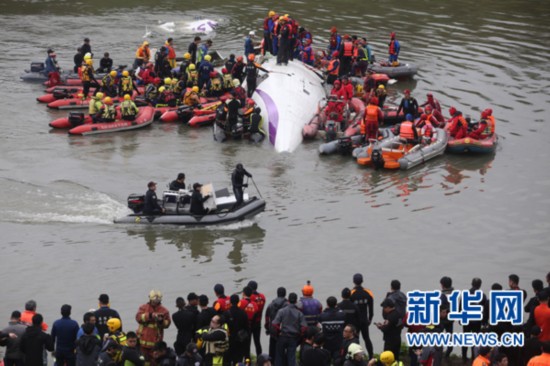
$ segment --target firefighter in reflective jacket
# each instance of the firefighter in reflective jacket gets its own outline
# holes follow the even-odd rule
[[[116,318],[111,318],[106,322],[109,332],[109,333],[104,335],[106,343],[112,340],[118,344],[122,346],[127,346],[127,339],[126,334],[122,331],[121,326],[122,325],[120,319]]]
[[[370,139],[377,139],[378,135],[378,131],[379,125],[383,120],[384,116],[382,111],[378,105],[379,102],[377,97],[372,97],[369,102],[365,111],[365,115],[363,120],[361,124],[361,134],[365,136],[365,141],[368,141]]]
[[[188,68],[187,79],[187,86],[189,87],[198,86],[199,82],[199,75],[195,64],[190,64]]]
[[[101,109],[99,111],[97,115],[99,115],[97,119],[100,122],[114,122],[116,117],[116,111],[113,105],[113,100],[109,97],[105,97],[103,101],[103,105]]]
[[[220,366],[224,365],[224,357],[229,349],[229,340],[227,328],[227,325],[222,323],[220,315],[214,315],[212,318],[208,329],[201,329],[196,332],[196,335],[198,339],[197,346],[200,346],[201,351],[204,355],[204,365]]]
[[[121,114],[121,118],[124,120],[130,121],[134,121],[136,117],[139,112],[139,109],[131,99],[130,94],[129,96],[128,94],[124,96],[124,101],[122,102],[120,106]]]
[[[114,97],[118,95],[117,84],[117,71],[114,70],[109,73],[105,75],[102,79],[101,91],[106,95],[112,97]]]
[[[123,71],[123,72],[119,82],[119,95],[122,96],[127,94],[132,95],[134,90],[138,91],[134,81],[127,70]]]
[[[185,92],[183,100],[183,104],[189,106],[194,106],[200,104],[200,99],[198,95],[199,90],[198,86],[194,86],[191,88],[187,88],[186,92]]]
[[[95,122],[96,116],[101,109],[103,105],[102,100],[104,96],[103,92],[99,92],[90,100],[89,107],[89,115],[93,117],[92,118]]]
[[[135,317],[139,325],[137,332],[140,341],[142,353],[149,362],[152,358],[152,350],[156,342],[163,341],[164,330],[170,326],[171,322],[169,311],[165,307],[161,305],[162,297],[162,293],[157,290],[151,290],[149,294],[149,302],[140,306]]]

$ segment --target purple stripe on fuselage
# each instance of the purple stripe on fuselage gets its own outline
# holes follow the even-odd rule
[[[259,89],[254,90],[262,99],[267,109],[268,120],[269,132],[269,138],[272,145],[275,145],[276,138],[279,119],[278,109],[271,97],[266,93]]]

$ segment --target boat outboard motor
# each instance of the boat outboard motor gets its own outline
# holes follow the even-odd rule
[[[78,112],[70,112],[69,115],[68,119],[71,126],[76,127],[82,125],[84,122],[84,113]]]
[[[142,211],[144,206],[145,196],[142,194],[130,194],[127,200],[128,204],[128,207],[134,211],[134,213],[138,213]]]
[[[337,149],[339,153],[343,155],[350,155],[353,149],[353,146],[351,137],[345,137],[338,140],[338,144]]]
[[[232,135],[233,139],[239,139],[242,137],[243,131],[243,126],[242,122],[238,121],[233,127],[232,131]]]
[[[336,123],[332,120],[331,120],[327,122],[326,129],[325,128],[326,134],[325,141],[328,142],[334,141],[336,139],[337,135],[337,130]]]
[[[216,108],[216,121],[219,121],[225,124],[226,118],[226,112],[223,104]]]
[[[55,88],[57,89],[54,89],[52,94],[56,100],[59,99],[65,99],[70,97],[70,94],[68,90],[59,88]]]
[[[176,111],[177,114],[179,119],[183,121],[187,121],[191,118],[193,108],[194,107],[185,105],[178,108]]]
[[[31,62],[30,71],[33,72],[37,72],[39,73],[44,71],[45,67],[45,66],[44,62]]]
[[[377,146],[374,146],[371,153],[371,159],[373,166],[377,169],[383,168],[385,163],[383,156],[381,147]]]

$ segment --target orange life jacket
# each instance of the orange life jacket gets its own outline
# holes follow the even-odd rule
[[[379,121],[378,122],[379,112],[379,107],[376,105],[369,104],[366,109],[364,118],[360,126],[360,131],[362,135],[366,134],[366,128],[367,124],[374,124],[378,125]]]
[[[353,54],[353,43],[350,41],[345,41],[343,47],[343,56],[347,57],[351,57]]]
[[[142,46],[139,47],[136,52],[136,58],[138,59],[145,60],[149,60],[150,58],[150,52],[149,48],[146,47],[142,45]]]
[[[328,68],[331,69],[335,68],[334,67],[334,65],[338,60],[336,59],[330,60]],[[338,76],[339,72],[339,64],[338,67],[337,67],[328,74],[333,75]]]
[[[494,116],[488,116],[487,119],[487,127],[485,131],[483,133],[484,135],[491,136],[495,133],[495,120]]]
[[[166,41],[165,46],[168,50],[168,59],[174,59],[176,58],[176,54],[174,48],[167,42]]]
[[[395,40],[391,40],[390,44],[389,45],[389,54],[391,55],[395,54],[396,51],[395,46]]]
[[[414,128],[413,123],[409,121],[406,121],[401,124],[399,133],[400,137],[408,140],[412,140],[416,137],[415,136],[413,129]]]

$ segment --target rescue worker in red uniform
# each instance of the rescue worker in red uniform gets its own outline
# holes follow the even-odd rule
[[[480,120],[478,123],[478,128],[468,134],[469,138],[470,137],[477,140],[484,139],[491,137],[494,133],[494,122],[489,121],[489,115],[487,110],[482,111]]]
[[[397,66],[398,64],[398,57],[400,49],[400,45],[396,38],[395,32],[390,33],[391,40],[390,38],[389,48],[388,53],[389,51],[389,63],[393,66]]]
[[[378,135],[378,131],[379,125],[383,120],[384,116],[382,111],[378,105],[379,102],[377,97],[372,97],[369,102],[367,106],[365,111],[365,115],[360,127],[361,129],[361,134],[365,136],[365,141],[369,141],[369,139],[377,139]]]
[[[157,290],[151,290],[149,294],[149,302],[140,306],[135,318],[139,325],[137,332],[140,342],[142,354],[145,356],[146,360],[151,361],[153,358],[153,348],[158,341],[163,341],[164,330],[170,326],[171,320],[169,312],[165,307],[161,305],[162,297],[162,293]]]
[[[224,286],[220,284],[216,284],[214,287],[214,292],[217,298],[214,302],[213,307],[219,314],[223,314],[226,311],[231,307],[230,298],[225,295],[224,290]]]
[[[330,95],[325,112],[326,116],[332,119],[337,122],[341,122],[343,119],[343,113],[344,103],[340,98],[343,94],[340,80],[335,80]]]
[[[448,129],[450,136],[456,139],[461,139],[467,136],[468,132],[468,124],[464,117],[462,116],[462,112],[457,111],[455,107],[450,107],[449,111],[452,116],[448,123]]]
[[[340,61],[341,63],[339,72],[339,76],[349,75],[351,71],[352,60],[353,54],[354,56],[355,47],[350,36],[346,34],[342,43],[339,50],[340,56]]]
[[[425,113],[427,117],[427,120],[435,127],[441,127],[444,125],[444,121],[445,120],[441,121],[434,116],[435,112],[430,104],[425,107]],[[442,117],[442,116],[440,113],[439,115]]]
[[[432,107],[433,111],[433,115],[436,120],[440,123],[444,122],[444,117],[443,117],[441,108],[440,104],[437,99],[434,98],[432,93],[428,93],[427,96],[427,101],[420,105],[421,107],[425,107],[427,108],[428,106]]]
[[[342,79],[342,94],[344,101],[348,102],[352,99],[354,94],[354,90],[353,86],[349,81],[349,80],[348,76],[343,76]]]
[[[339,51],[334,51],[332,54],[332,58],[329,63],[327,67],[326,74],[327,72],[327,83],[329,84],[333,84],[336,79],[338,78],[340,65],[339,55]]]
[[[434,131],[434,127],[430,119],[428,119],[428,115],[426,114],[422,114],[419,119],[416,123],[415,125],[416,129],[421,131],[420,132],[421,140],[422,144],[427,144],[431,143]]]
[[[253,322],[258,315],[258,307],[255,301],[250,300],[253,292],[251,287],[247,286],[243,289],[242,298],[238,304],[239,308],[245,311],[248,319],[248,328],[252,329]],[[250,358],[250,353],[251,337],[248,337],[246,344],[246,356]]]
[[[337,28],[333,26],[330,30],[330,34],[329,45],[328,49],[329,53],[334,53],[332,52],[337,51],[340,49],[341,39],[340,35],[338,35]],[[334,56],[335,55],[331,56],[334,57]]]
[[[258,285],[256,281],[250,280],[247,286],[252,289],[252,294],[250,297],[251,301],[255,302],[258,308],[256,315],[252,322],[252,326],[251,328],[256,351],[257,356],[258,355],[262,354],[262,348],[260,340],[262,316],[263,310],[265,306],[266,300],[265,295],[257,291]]]

